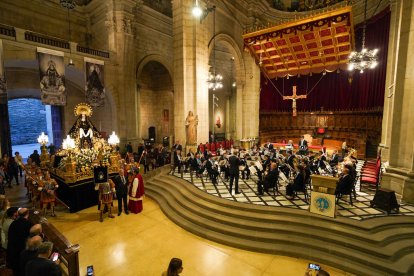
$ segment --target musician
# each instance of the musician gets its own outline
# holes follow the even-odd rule
[[[181,149],[180,151],[179,149],[174,151],[174,164],[173,173],[175,170],[175,168],[178,168],[178,173],[182,172],[181,171],[182,163],[181,153]]]
[[[343,170],[343,174],[338,181],[337,184],[335,192],[335,195],[339,195],[349,193],[351,190],[353,186],[354,180],[350,174],[348,167],[345,167]]]
[[[258,195],[262,195],[265,193],[263,192],[268,192],[268,189],[276,185],[279,177],[279,172],[278,168],[277,163],[271,163],[269,173],[265,176],[263,181],[259,180],[258,183]]]
[[[342,160],[343,160],[348,152],[348,149],[346,141],[344,141],[342,145]]]
[[[248,163],[247,158],[250,156],[246,154],[243,159],[240,159],[240,165],[243,166],[244,166],[244,170],[242,170],[242,179],[249,179],[250,175],[250,171],[248,167]]]
[[[229,169],[228,158],[227,153],[224,153],[224,154],[220,156],[219,163],[221,163],[220,168],[220,172],[224,172],[224,177],[226,181],[229,179]]]
[[[308,151],[308,144],[306,140],[305,141],[304,136],[301,136],[301,138],[299,144],[299,155],[307,155]]]
[[[293,151],[287,151],[287,156],[286,161],[289,166],[293,168],[294,168],[294,159],[297,157],[291,152]]]
[[[184,165],[185,167],[184,172],[188,172],[189,167],[191,170],[191,165],[192,161],[194,158],[194,154],[192,149],[190,149],[186,156],[187,158],[185,162],[184,161]]]
[[[215,164],[214,165],[214,160],[212,159],[212,155],[209,155],[205,166],[209,175],[210,179],[211,179],[213,184],[217,184],[217,178],[219,174],[219,173]]]
[[[269,167],[270,169],[270,159],[268,155],[264,155],[264,161],[262,163],[263,171],[262,171],[263,173],[267,171],[268,169]]]
[[[47,170],[44,174],[44,180],[41,182],[39,182],[38,190],[40,191],[40,201],[43,211],[43,215],[46,216],[46,209],[50,203],[51,211],[51,216],[54,217],[56,216],[54,211],[56,196],[55,197],[55,192],[58,187],[58,185],[56,181],[50,177],[50,175],[48,171]]]
[[[173,146],[172,148],[174,151],[178,151],[178,149],[181,153],[182,149],[182,146],[179,141],[178,139]]]
[[[338,155],[337,150],[334,150],[331,158],[330,164],[331,166],[335,166],[338,165],[339,160],[339,156]]]
[[[293,199],[296,191],[303,191],[305,188],[305,183],[306,173],[304,169],[303,165],[300,164],[296,166],[296,172],[297,170],[296,176],[293,183],[294,184],[290,183],[286,186],[286,195],[291,198],[288,199]]]
[[[291,141],[290,139],[285,147],[286,151],[293,151],[294,147],[292,139]]]
[[[196,177],[200,177],[204,171],[204,168],[203,163],[200,157],[200,154],[198,153],[194,156],[196,157],[192,159],[191,164],[191,170],[196,172]]]
[[[318,168],[323,169],[321,170],[325,170],[326,169],[326,165],[325,163],[327,159],[326,155],[323,150],[322,152],[321,150],[318,164]]]
[[[239,171],[239,167],[241,164],[240,160],[237,156],[237,151],[235,151],[235,154],[231,155],[229,158],[229,171],[230,183],[230,187],[229,191],[231,195],[232,192],[233,182],[235,182],[235,194],[239,194],[240,193],[238,189]]]
[[[265,145],[265,149],[266,148],[270,151],[274,149],[274,146],[271,142],[270,144],[270,140],[269,139]]]

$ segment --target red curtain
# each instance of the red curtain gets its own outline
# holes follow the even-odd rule
[[[387,58],[389,34],[390,18],[390,12],[388,8],[372,18],[367,22],[366,37],[366,48],[370,49],[379,48],[378,59],[379,64],[374,70],[367,70],[361,75],[357,70],[352,73],[345,71],[327,73],[326,75],[318,74],[313,74],[313,76],[290,77],[289,79],[281,78],[270,80],[266,79],[262,73],[261,81],[260,111],[292,111],[292,101],[282,99],[282,95],[288,96],[292,94],[292,86],[297,85],[297,95],[310,93],[306,99],[297,100],[297,111],[314,111],[321,110],[322,106],[326,110],[350,110],[354,109],[365,110],[383,107],[385,87]],[[362,41],[362,24],[355,27],[355,36],[356,50],[360,52]],[[278,93],[277,89],[280,91],[281,95]]]

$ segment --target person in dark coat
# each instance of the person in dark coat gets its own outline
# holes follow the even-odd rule
[[[119,169],[118,173],[120,174],[115,177],[114,177],[113,181],[115,185],[116,194],[118,201],[118,216],[120,216],[122,212],[123,207],[124,208],[125,214],[129,215],[127,199],[128,193],[128,179],[125,175],[125,173],[123,169]]]
[[[29,210],[26,208],[20,208],[18,211],[18,218],[12,222],[9,228],[8,236],[7,255],[6,254],[7,261],[10,267],[14,272],[17,276],[19,269],[19,259],[20,253],[24,250],[26,245],[26,241],[30,234],[30,228],[32,227],[32,223],[28,220],[29,214]]]
[[[342,172],[343,174],[338,181],[335,192],[335,195],[344,194],[345,194],[349,193],[352,189],[354,181],[354,180],[350,174],[349,168],[345,167]]]
[[[305,189],[305,185],[306,173],[304,168],[303,165],[297,165],[297,173],[295,178],[293,184],[289,183],[286,187],[286,195],[291,197],[291,200],[294,196],[294,192],[298,191],[302,191]]]
[[[229,159],[229,169],[230,185],[229,189],[230,195],[232,192],[233,182],[235,182],[235,193],[238,194],[239,194],[238,186],[239,174],[240,159],[237,157],[237,153],[234,153],[236,154],[230,156]]]
[[[264,192],[268,192],[268,189],[273,186],[276,185],[279,177],[279,172],[277,164],[272,162],[270,166],[270,170],[268,174],[265,176],[263,181],[258,180],[258,194],[263,196]]]

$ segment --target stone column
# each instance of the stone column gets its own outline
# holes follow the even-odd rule
[[[247,53],[243,52],[244,59],[246,67],[246,83],[243,89],[243,138],[254,137],[259,137],[259,120],[260,98],[260,69],[256,64],[253,58]]]
[[[225,135],[226,139],[230,139],[231,138],[230,121],[230,95],[226,95],[226,99],[225,116]]]
[[[124,0],[120,1],[108,1],[105,25],[107,26],[108,36],[108,44],[111,55],[111,64],[106,66],[106,74],[107,86],[111,89],[117,104],[117,110],[111,111],[117,114],[118,118],[118,126],[117,130],[119,133],[121,147],[129,140],[133,140],[137,138],[136,120],[136,116],[130,116],[134,114],[134,110],[138,108],[135,104],[136,87],[135,72],[136,60],[135,56],[134,17],[134,11],[136,7],[136,3],[131,0]]]
[[[389,158],[389,146],[391,137],[392,123],[394,96],[389,96],[395,94],[395,89],[397,73],[398,58],[400,42],[400,34],[402,15],[402,2],[395,0],[390,0],[390,6],[391,14],[389,35],[388,54],[387,61],[386,80],[384,102],[382,126],[382,133],[380,146],[382,149],[382,155],[383,159],[388,160]]]
[[[193,111],[195,115],[198,115],[199,121],[197,131],[197,142],[204,142],[208,140],[208,89],[206,81],[208,74],[208,44],[206,24],[208,20],[205,19],[202,23],[197,19],[193,17],[191,11],[194,4],[192,0],[173,0],[173,35],[174,57],[174,116],[175,138],[185,145],[186,139],[185,120],[189,111]]]
[[[414,5],[411,0],[392,1],[392,12],[391,39],[395,41],[395,46],[389,50],[389,62],[395,65],[395,83],[394,92],[391,100],[386,100],[386,112],[384,112],[385,130],[383,133],[382,141],[390,148],[385,157],[388,155],[389,166],[383,175],[382,182],[382,187],[396,191],[406,202],[414,202],[414,146],[412,138],[414,135],[414,129],[413,125],[414,119],[414,97],[412,96],[414,92],[414,61],[412,57],[414,56],[414,24],[412,20],[414,17]],[[399,32],[400,36],[397,36],[398,26],[396,26],[397,18],[401,23],[401,27]],[[387,80],[392,78],[392,76],[387,76]],[[388,159],[383,158],[384,162]],[[388,91],[384,94],[389,94]]]

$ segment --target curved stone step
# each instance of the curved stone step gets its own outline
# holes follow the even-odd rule
[[[187,182],[175,177],[161,174],[149,180],[146,184],[146,193],[160,204],[161,208],[166,215],[178,225],[195,234],[217,242],[244,249],[261,252],[286,255],[319,261],[359,275],[403,275],[412,267],[414,254],[414,221],[401,217],[374,219],[363,221],[355,221],[345,218],[331,219],[317,216],[301,210],[279,207],[260,206],[230,201],[206,194]]]

